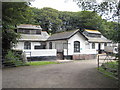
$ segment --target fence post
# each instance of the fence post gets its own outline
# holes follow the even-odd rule
[[[97,58],[98,64],[98,71],[99,69],[99,53],[98,56],[98,60]]]

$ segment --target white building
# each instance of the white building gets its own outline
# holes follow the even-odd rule
[[[52,49],[56,49],[58,54],[59,57],[60,55],[60,58],[64,58],[63,59],[67,57],[67,58],[72,59],[90,59],[95,58],[98,53],[99,51],[99,53],[104,50],[104,46],[110,45],[111,43],[111,41],[107,39],[102,35],[101,34],[101,33],[96,30],[87,30],[87,29],[82,33],[81,34],[80,30],[75,30],[66,32],[58,33],[54,34],[48,38],[47,43],[47,48]]]
[[[37,57],[44,56],[42,57],[47,56],[54,56],[55,58],[56,54],[56,50],[55,49],[49,50],[51,49],[46,49],[46,42],[49,37],[48,33],[46,31],[42,31],[42,28],[38,25],[24,24],[20,24],[22,25],[17,26],[17,33],[20,33],[21,36],[20,39],[19,39],[17,44],[13,49],[19,50],[23,50],[23,52],[25,52],[27,57]]]
[[[18,49],[22,50],[27,53],[26,54],[27,57],[38,57],[43,58],[47,57],[47,59],[57,59],[67,59],[65,58],[74,59],[91,59],[95,58],[98,53],[99,52],[104,51],[104,47],[107,46],[109,46],[111,43],[111,41],[105,38],[99,31],[95,30],[89,30],[85,29],[83,33],[80,32],[80,30],[75,30],[59,33],[54,34],[50,36],[49,36],[47,32],[43,31],[42,30],[40,26],[36,25],[24,24],[22,24],[18,26],[17,32],[21,34],[21,38],[19,39],[17,44],[15,48],[14,46],[14,49]]]

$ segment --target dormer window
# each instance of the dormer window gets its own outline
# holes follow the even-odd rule
[[[100,38],[102,36],[99,34],[89,33],[89,37],[93,37]]]
[[[86,30],[83,32],[86,36],[90,37],[101,38],[101,33],[99,31],[93,30]]]
[[[41,30],[36,30],[36,34],[41,34]]]
[[[41,30],[36,30],[24,29],[18,29],[17,32],[23,34],[41,34]]]

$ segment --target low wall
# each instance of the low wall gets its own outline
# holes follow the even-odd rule
[[[97,55],[95,54],[80,54],[78,55],[73,55],[73,60],[85,60],[96,59]]]
[[[77,55],[82,54],[98,54],[98,52],[94,49],[90,49],[80,50],[80,52],[78,53],[74,53],[73,51],[69,51],[69,49],[67,53],[67,49],[64,49],[64,55],[70,55],[79,54]]]
[[[55,56],[41,56],[39,57],[27,57],[28,61],[47,61],[56,60],[58,58]]]
[[[38,50],[24,50],[24,51],[26,55],[26,57],[34,57],[47,56],[57,56],[57,52],[56,49],[42,49]]]

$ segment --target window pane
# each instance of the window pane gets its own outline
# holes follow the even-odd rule
[[[92,43],[92,49],[95,49],[95,43]]]
[[[75,41],[74,44],[74,52],[80,52],[80,42],[79,41]]]
[[[49,49],[52,49],[52,42],[49,42]]]
[[[30,34],[36,34],[36,30],[30,30]]]
[[[35,46],[34,49],[42,49],[42,47],[40,46]]]
[[[36,34],[41,34],[41,30],[36,30]]]
[[[24,42],[24,49],[31,49],[31,43],[29,42]]]

